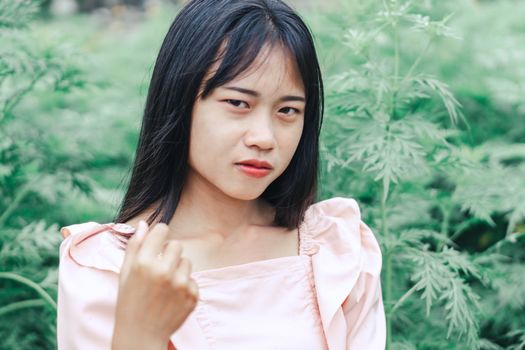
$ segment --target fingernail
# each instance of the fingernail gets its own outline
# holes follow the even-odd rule
[[[138,237],[143,237],[145,234],[147,226],[146,222],[144,220],[140,220],[138,225],[138,229],[137,229],[136,233]]]

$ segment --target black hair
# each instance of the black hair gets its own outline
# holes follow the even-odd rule
[[[179,203],[188,170],[189,139],[193,106],[203,83],[202,97],[206,97],[214,89],[227,83],[248,69],[265,44],[280,45],[290,53],[296,64],[304,85],[306,101],[302,135],[295,153],[289,165],[283,173],[269,185],[260,197],[275,208],[274,225],[297,229],[304,218],[305,211],[314,201],[317,194],[319,151],[319,138],[324,106],[322,77],[311,33],[296,12],[280,0],[194,0],[188,2],[180,11],[171,25],[160,49],[153,72],[145,107],[141,130],[129,185],[115,222],[126,222],[157,203],[147,220],[150,225],[155,221],[169,223]],[[204,81],[209,68],[220,59],[218,70],[208,79]]]

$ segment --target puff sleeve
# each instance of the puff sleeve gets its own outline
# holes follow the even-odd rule
[[[382,264],[382,256],[378,242],[369,227],[362,221],[358,204],[354,199],[337,197],[313,204],[307,213],[309,231],[311,235],[309,244],[315,247],[316,253],[311,256],[321,319],[330,350],[384,350],[386,343],[386,321],[382,297],[380,275]]]
[[[109,232],[100,232],[100,225],[94,222],[66,226],[60,230],[65,240],[61,241],[60,250],[57,310],[57,342],[58,350],[71,350],[90,349],[94,350],[111,349],[111,344],[118,287],[118,249],[112,248],[112,243],[107,240]],[[110,254],[103,254],[109,249],[115,250]]]
[[[95,221],[63,227],[61,233],[64,239],[60,246],[57,311],[57,344],[58,350],[110,350],[113,336],[120,270],[124,261],[125,251],[121,248],[115,235],[128,237],[136,231],[134,227],[123,224],[100,224]],[[167,345],[167,350],[177,350],[170,340]]]

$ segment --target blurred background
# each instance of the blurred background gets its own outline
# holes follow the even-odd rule
[[[309,25],[315,37],[326,86],[326,104],[321,147],[322,167],[319,200],[335,196],[352,197],[359,201],[364,221],[371,227],[380,242],[383,255],[382,289],[388,323],[387,349],[525,349],[525,239],[525,2],[516,0],[289,0]],[[183,2],[154,0],[0,0],[0,349],[56,349],[56,307],[58,250],[61,239],[59,227],[90,221],[111,223],[128,182],[152,67],[166,31]]]

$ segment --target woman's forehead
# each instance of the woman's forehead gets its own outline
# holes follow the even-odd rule
[[[247,68],[232,79],[226,84],[245,84],[250,86],[271,87],[278,88],[280,87],[289,91],[291,89],[298,93],[304,93],[304,84],[295,59],[290,51],[282,45],[275,45],[265,44],[261,49],[256,57]],[[206,81],[214,76],[219,68],[222,60],[217,60],[209,69],[204,80]]]

